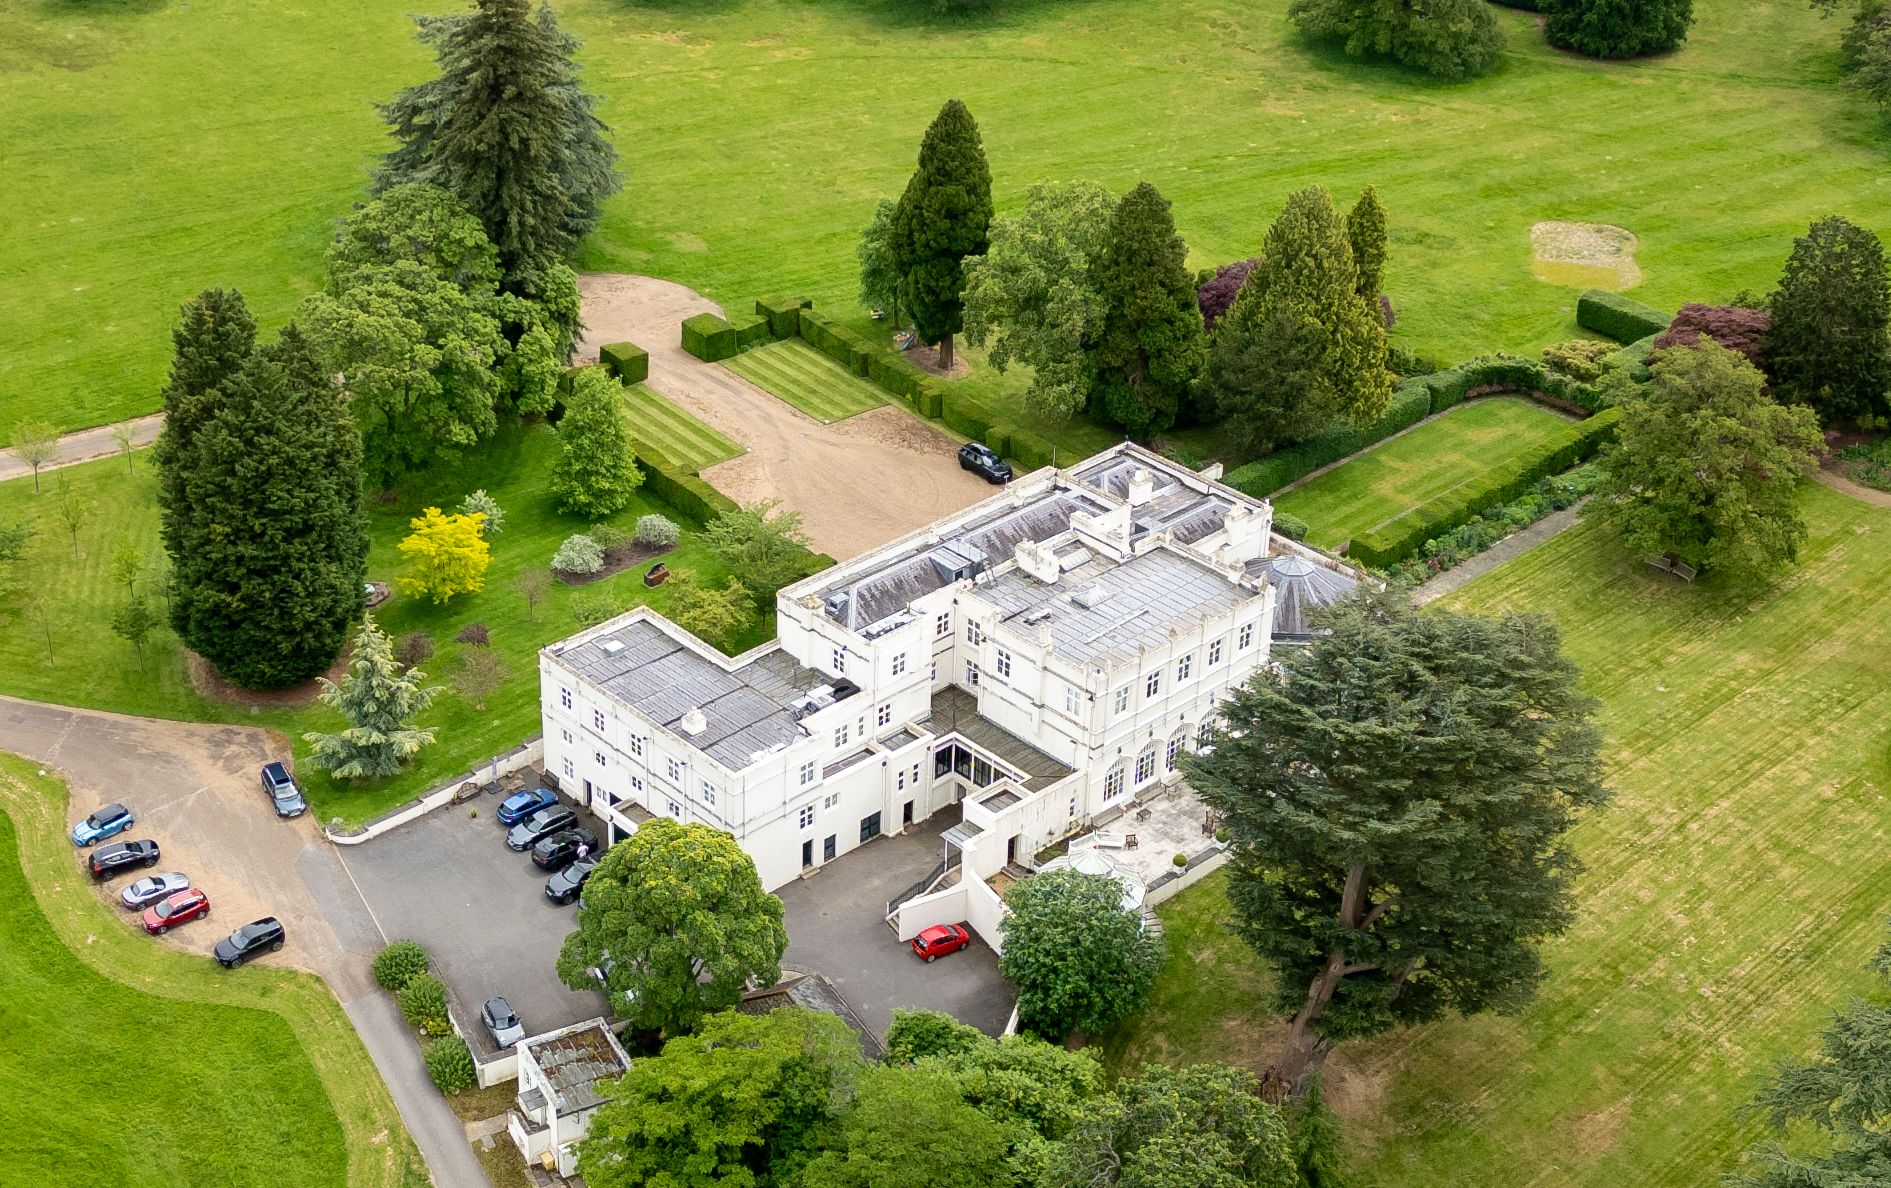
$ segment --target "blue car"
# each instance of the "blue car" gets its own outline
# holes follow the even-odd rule
[[[510,827],[541,810],[555,806],[558,802],[557,795],[551,790],[542,786],[532,790],[515,793],[503,801],[496,814],[499,824]]]
[[[102,807],[74,826],[71,832],[71,839],[74,844],[81,847],[90,846],[115,836],[130,828],[134,823],[134,816],[124,805],[115,803]]]

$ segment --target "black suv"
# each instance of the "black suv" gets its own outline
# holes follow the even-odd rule
[[[1004,484],[1013,478],[1013,472],[1009,464],[1005,462],[988,446],[972,441],[961,447],[958,453],[961,468],[979,475],[994,484]]]
[[[509,848],[516,851],[526,850],[541,839],[558,832],[576,827],[578,823],[576,815],[568,808],[560,806],[541,810],[515,825],[507,834],[506,843]]]
[[[534,863],[544,870],[557,870],[576,859],[581,848],[589,855],[597,850],[598,842],[596,835],[589,830],[580,827],[565,830],[541,839],[533,846],[531,855]]]
[[[116,842],[98,848],[90,854],[87,865],[89,871],[95,880],[102,880],[136,866],[152,867],[160,861],[160,850],[158,844],[150,839],[128,842]]]
[[[228,969],[244,963],[266,951],[273,952],[280,950],[285,942],[285,930],[276,918],[266,917],[245,925],[214,946],[213,956],[220,965]]]

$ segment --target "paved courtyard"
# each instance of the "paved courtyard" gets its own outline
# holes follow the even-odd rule
[[[928,873],[944,854],[939,835],[955,821],[957,813],[947,809],[909,835],[883,837],[822,867],[814,877],[788,884],[776,892],[785,904],[789,943],[784,964],[826,975],[874,1032],[882,1036],[896,1007],[942,1010],[993,1035],[1007,1023],[1015,997],[998,971],[996,954],[981,940],[930,965],[921,962],[884,922],[886,902]]]

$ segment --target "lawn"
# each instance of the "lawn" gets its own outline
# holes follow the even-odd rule
[[[724,366],[824,424],[848,418],[887,402],[886,394],[875,385],[849,371],[801,339],[790,339],[751,349],[723,362]]]
[[[0,963],[0,1000],[7,1004],[6,1042],[0,1045],[0,1092],[8,1103],[8,1125],[0,1130],[0,1161],[8,1183],[71,1184],[81,1166],[85,1183],[97,1185],[284,1185],[419,1188],[427,1183],[418,1155],[375,1068],[326,985],[308,974],[256,965],[231,973],[134,933],[124,915],[104,906],[80,874],[64,834],[66,791],[63,782],[17,757],[0,754],[0,927],[8,958]]]
[[[627,183],[580,254],[585,268],[640,271],[686,283],[735,310],[770,292],[806,291],[824,311],[869,329],[856,300],[855,242],[878,200],[902,191],[924,128],[946,97],[963,98],[981,124],[1000,210],[1015,210],[1036,180],[1092,178],[1119,192],[1146,178],[1171,199],[1195,268],[1252,255],[1289,190],[1322,182],[1345,201],[1372,182],[1391,210],[1388,288],[1398,312],[1397,342],[1450,361],[1490,349],[1524,350],[1569,336],[1576,289],[1533,277],[1528,232],[1538,219],[1601,220],[1639,235],[1640,297],[1665,307],[1772,283],[1792,240],[1813,218],[1838,210],[1880,230],[1891,227],[1890,141],[1868,99],[1843,88],[1835,67],[1840,28],[1796,1],[1699,0],[1687,47],[1661,59],[1603,64],[1549,51],[1526,12],[1497,10],[1511,47],[1492,77],[1453,86],[1304,43],[1284,16],[1289,2],[1002,0],[989,17],[942,18],[926,0],[726,0],[699,6],[667,0],[561,0],[560,20],[585,41],[581,56],[621,153]],[[32,414],[76,427],[155,409],[177,305],[207,285],[236,285],[272,327],[320,282],[322,248],[387,143],[372,103],[430,74],[430,57],[411,37],[412,2],[334,0],[330,3],[0,0],[0,143],[8,144],[8,234],[1,238],[0,426]],[[978,368],[959,386],[1002,411],[1025,380]],[[1079,423],[1064,441],[1071,450],[1108,435]],[[423,12],[463,7],[457,0],[425,0]]]
[[[692,473],[745,452],[744,448],[645,385],[638,384],[626,389],[625,397],[632,434],[636,440],[653,448]]]
[[[1310,527],[1308,542],[1330,550],[1361,534],[1390,524],[1423,504],[1508,463],[1513,457],[1568,433],[1571,422],[1525,399],[1494,398],[1460,405],[1390,441],[1375,446],[1272,500],[1276,509],[1303,519]]]
[[[1552,616],[1602,708],[1614,802],[1581,824],[1575,836],[1585,863],[1575,927],[1547,951],[1550,976],[1538,999],[1518,1016],[1443,1023],[1348,1047],[1335,1060],[1348,1074],[1348,1131],[1362,1188],[1503,1185],[1672,1188],[1713,1184],[1759,1132],[1736,1111],[1774,1059],[1807,1052],[1828,1012],[1865,984],[1860,970],[1882,936],[1891,890],[1886,798],[1891,781],[1882,725],[1891,713],[1891,514],[1809,483],[1802,501],[1813,535],[1797,569],[1763,592],[1733,590],[1710,577],[1685,586],[1627,557],[1600,528],[1581,525],[1490,573],[1450,600],[1480,612],[1533,611]],[[1221,911],[1211,883],[1164,905],[1171,936],[1207,938],[1166,970],[1152,1014],[1109,1048],[1204,1059],[1239,1050],[1227,1037],[1253,1034],[1265,1014],[1215,982],[1239,943],[1197,919]]]
[[[408,479],[390,502],[371,504],[369,577],[392,583],[403,569],[395,544],[407,533],[409,520],[428,505],[452,509],[472,486],[483,486],[507,513],[482,593],[457,597],[445,606],[400,594],[374,614],[394,639],[424,630],[437,650],[420,668],[446,689],[419,721],[438,730],[437,740],[400,776],[354,788],[303,765],[298,771],[321,820],[364,820],[514,746],[540,729],[536,650],[579,629],[576,611],[591,605],[623,610],[642,603],[667,607],[671,589],[646,590],[634,570],[576,589],[554,581],[536,610],[530,610],[516,583],[523,572],[545,568],[562,540],[588,523],[555,510],[547,485],[556,437],[544,428],[512,428],[460,461]],[[307,754],[303,731],[337,727],[341,718],[318,705],[295,710],[231,704],[202,697],[192,685],[183,648],[167,629],[153,633],[141,668],[131,646],[107,629],[112,612],[126,597],[110,576],[111,557],[127,542],[146,557],[148,576],[162,557],[148,450],[128,465],[122,456],[73,467],[45,480],[45,493],[34,497],[30,479],[0,483],[0,523],[31,517],[39,527],[23,566],[25,580],[46,593],[51,612],[44,624],[16,596],[0,601],[0,693],[104,710],[189,720],[238,721],[280,729],[293,741],[298,758]],[[454,637],[472,623],[484,623],[507,668],[506,680],[481,711],[451,687],[465,646]],[[718,582],[727,571],[698,544],[696,525],[685,521],[682,542],[666,563]],[[89,507],[74,543],[57,511],[62,483]],[[658,512],[679,519],[674,510],[641,494],[612,521],[627,530],[641,513]],[[738,645],[751,647],[772,633],[772,602]],[[50,662],[44,630],[53,634]]]

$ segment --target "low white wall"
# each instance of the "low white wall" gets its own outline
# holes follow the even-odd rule
[[[910,940],[925,928],[940,924],[956,923],[968,920],[967,901],[967,884],[962,881],[950,887],[914,898],[899,906],[895,915],[897,935],[902,942]]]
[[[1001,898],[987,883],[981,881],[967,885],[967,919],[971,926],[990,946],[995,952],[1002,953],[1003,939],[1001,924],[1005,914],[1005,908]]]
[[[350,835],[324,831],[331,842],[341,845],[361,844],[450,803],[462,784],[470,780],[476,783],[489,782],[497,776],[509,775],[542,762],[545,746],[541,737],[531,740],[505,755],[497,757],[486,765],[462,774],[421,797],[406,808],[374,823],[359,833]]]
[[[1210,857],[1197,863],[1179,876],[1147,892],[1145,902],[1151,905],[1159,904],[1193,885],[1226,863],[1229,858],[1229,851],[1223,848]]]

